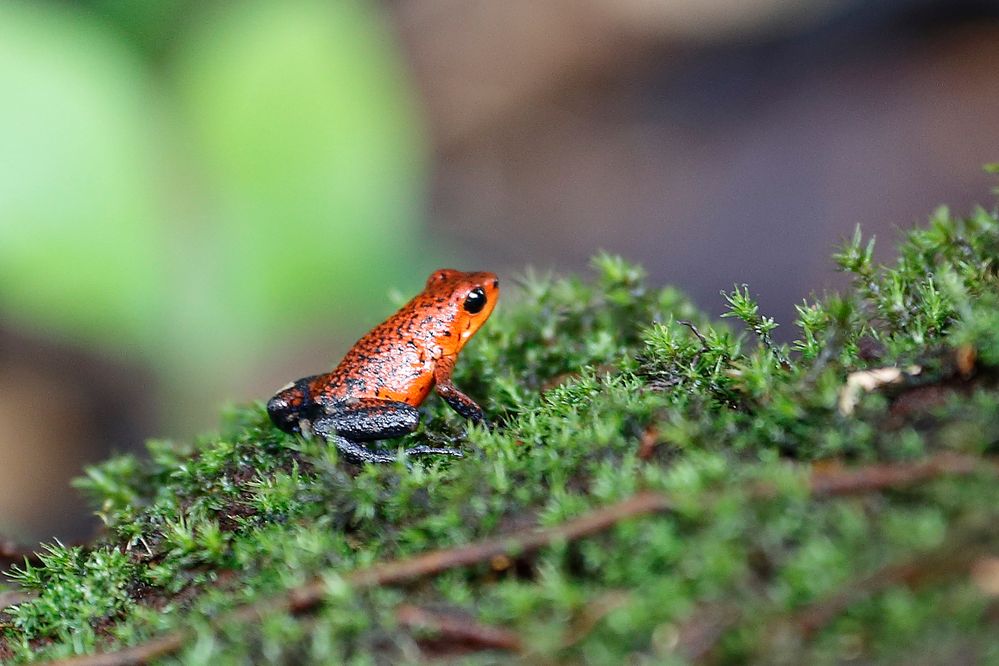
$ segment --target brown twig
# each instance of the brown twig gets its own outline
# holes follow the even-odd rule
[[[813,469],[809,479],[810,493],[815,498],[833,498],[904,487],[944,476],[970,474],[987,468],[999,473],[999,466],[994,459],[985,459],[950,453],[942,453],[920,461],[876,464],[849,469]],[[968,568],[977,550],[958,551],[961,556],[955,560],[953,550],[949,548],[916,560],[891,565],[849,585],[839,593],[803,609],[788,624],[797,628],[799,635],[811,636],[854,603],[901,583],[912,585],[944,570]],[[744,610],[735,607],[722,605],[708,608],[697,614],[680,628],[677,652],[693,663],[710,662],[720,641],[744,616]],[[759,487],[753,494],[757,496],[772,496],[773,488]]]
[[[695,611],[678,629],[674,651],[690,663],[700,663],[708,660],[725,634],[744,618],[744,611],[739,607],[730,603],[718,603],[704,606]]]
[[[809,479],[810,494],[818,499],[841,497],[909,486],[944,476],[967,475],[983,470],[999,471],[999,465],[994,459],[947,453],[943,453],[918,461],[875,464],[849,469],[813,469]],[[802,610],[792,623],[806,636],[812,634],[844,611],[853,603],[900,583],[913,584],[921,577],[927,578],[941,567],[953,565],[953,560],[948,561],[946,554],[889,566],[849,586],[839,594]],[[677,651],[693,663],[709,663],[721,639],[745,616],[741,609],[723,605],[708,608],[697,614],[680,628]],[[768,498],[774,494],[774,488],[758,486],[751,495]],[[963,566],[970,566],[971,552],[969,558]]]
[[[660,493],[643,492],[615,504],[601,508],[557,526],[544,529],[532,529],[455,548],[435,551],[409,558],[378,564],[346,574],[343,580],[356,589],[403,583],[448,570],[486,562],[497,556],[521,556],[558,542],[575,540],[602,532],[627,519],[671,509],[672,502]],[[282,595],[237,609],[220,617],[215,626],[252,621],[277,612],[301,613],[321,605],[327,593],[326,581],[316,578]],[[63,666],[122,666],[147,663],[151,660],[177,652],[193,634],[190,630],[175,630],[142,644],[117,651],[77,657],[51,662]]]
[[[370,587],[392,583],[405,582],[431,574],[488,561],[497,556],[521,556],[560,541],[572,541],[602,532],[625,520],[645,514],[661,512],[672,508],[672,501],[661,493],[643,492],[612,505],[598,509],[562,524],[551,528],[526,530],[452,549],[438,550],[411,558],[379,564],[348,574],[347,579],[354,587]]]
[[[403,604],[396,609],[396,618],[401,626],[430,633],[434,640],[446,641],[450,647],[456,644],[479,650],[500,650],[518,652],[522,651],[522,642],[517,634],[507,629],[482,624],[469,617],[452,613],[443,613],[409,604]]]
[[[942,453],[920,461],[874,464],[856,468],[832,471],[814,470],[810,478],[810,488],[812,496],[823,497],[832,497],[873,491],[883,489],[904,487],[947,475],[968,475],[992,466],[993,471],[999,470],[999,465],[996,461],[972,456],[949,453]]]
[[[625,606],[630,602],[632,597],[628,592],[620,590],[613,590],[602,594],[593,600],[584,608],[582,613],[571,622],[560,644],[561,649],[567,649],[585,640],[605,617],[614,611]]]
[[[702,348],[698,354],[710,348],[710,345],[705,337],[691,321],[687,320],[677,320],[676,323],[686,327],[695,335],[702,344]]]
[[[452,569],[489,562],[497,558],[522,556],[557,542],[576,540],[602,532],[627,519],[671,509],[673,503],[666,495],[653,492],[642,492],[615,504],[598,509],[555,527],[525,530],[455,548],[438,550],[409,558],[381,563],[345,574],[344,581],[357,589],[404,583]],[[810,482],[811,493],[817,497],[836,497],[910,485],[946,475],[969,474],[984,468],[999,471],[996,461],[952,454],[942,454],[919,462],[879,464],[841,471],[813,473]],[[327,594],[327,585],[323,579],[316,578],[279,596],[239,608],[220,617],[213,625],[251,622],[278,612],[302,613],[319,606]],[[175,630],[139,645],[113,652],[82,656],[53,662],[62,666],[121,666],[147,663],[151,660],[177,652],[193,634],[190,630]],[[759,498],[773,495],[773,488],[758,488],[753,494]]]
[[[961,548],[956,547],[952,541],[945,547],[911,560],[890,564],[845,586],[833,595],[817,601],[800,610],[791,617],[790,623],[799,633],[807,638],[816,634],[855,603],[872,597],[892,587],[899,585],[914,587],[945,577],[959,575],[969,570],[970,566],[983,552],[981,544],[966,539]]]
[[[874,572],[844,584],[833,593],[789,614],[774,614],[766,624],[770,646],[778,645],[787,658],[789,646],[798,643],[800,639],[809,640],[854,605],[900,585],[914,589],[932,582],[960,576],[971,569],[989,549],[987,541],[992,535],[991,528],[979,526],[977,530],[963,530],[946,540],[946,545],[916,557],[884,566]],[[727,632],[739,624],[753,610],[731,604],[720,604],[707,607],[694,614],[679,630],[676,652],[692,663],[701,664],[712,663],[717,655],[717,648]],[[793,635],[794,641],[785,640]]]

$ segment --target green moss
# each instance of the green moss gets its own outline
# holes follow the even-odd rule
[[[121,456],[89,469],[77,485],[90,497],[108,528],[88,549],[50,546],[40,564],[19,570],[14,582],[38,592],[37,598],[5,610],[0,631],[14,662],[127,646],[179,626],[198,631],[181,656],[187,664],[254,659],[287,662],[419,661],[434,654],[421,631],[398,626],[394,610],[402,601],[456,612],[514,631],[537,661],[683,663],[690,657],[684,635],[711,609],[735,609],[712,654],[724,661],[831,662],[846,659],[901,661],[930,645],[939,657],[999,655],[998,631],[987,630],[988,600],[961,572],[916,585],[899,582],[854,598],[813,633],[794,627],[794,617],[887,565],[936,557],[943,548],[985,552],[998,546],[999,484],[986,472],[840,499],[814,497],[808,485],[813,462],[830,458],[841,464],[897,463],[948,451],[973,456],[995,455],[999,438],[999,219],[983,210],[961,220],[940,209],[927,228],[909,232],[892,267],[873,264],[873,244],[858,233],[835,258],[855,278],[851,291],[800,304],[796,339],[786,345],[773,341],[774,324],[742,285],[724,296],[739,328],[711,320],[673,289],[651,289],[640,269],[605,254],[594,259],[595,280],[527,276],[462,355],[455,382],[481,400],[494,428],[471,427],[434,398],[426,403],[421,430],[394,443],[401,448],[427,440],[464,446],[466,458],[409,461],[359,468],[338,461],[335,448],[284,434],[270,425],[261,404],[231,409],[220,433],[184,446],[151,441],[146,457]],[[503,569],[487,563],[430,577],[416,586],[352,590],[338,576],[374,562],[456,545],[532,525],[553,526],[643,490],[660,490],[674,499],[675,511],[628,521],[579,542],[558,543]],[[327,604],[306,618],[270,612],[264,620],[217,627],[207,619],[298,585],[319,574],[330,582]],[[889,365],[921,367],[901,384],[862,395],[852,413],[840,408],[841,391],[850,372]],[[465,655],[472,662],[495,662],[500,652]]]

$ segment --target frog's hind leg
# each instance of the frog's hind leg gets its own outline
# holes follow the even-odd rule
[[[369,398],[362,398],[342,406],[317,419],[312,426],[313,432],[335,445],[347,460],[357,463],[364,462],[383,463],[395,461],[399,457],[395,451],[370,449],[358,442],[400,437],[415,430],[419,422],[419,413],[416,408],[402,402]],[[462,453],[456,449],[420,445],[406,449],[407,455],[448,455],[461,457]]]
[[[419,411],[414,407],[404,402],[371,398],[359,398],[327,410],[321,417],[317,418],[313,429],[315,433],[325,437],[333,431],[339,435],[354,441],[368,441],[398,437],[413,432],[418,426],[420,418]]]
[[[324,434],[323,437],[335,445],[342,457],[349,462],[356,464],[361,464],[366,462],[375,463],[389,463],[395,461],[398,457],[396,453],[390,451],[370,449],[361,444],[338,435],[328,435]]]
[[[320,431],[318,427],[322,422],[316,424],[316,432],[329,442],[336,446],[343,458],[352,463],[359,464],[367,462],[376,463],[388,463],[396,461],[399,457],[396,451],[369,448],[357,442],[346,438],[340,435]],[[408,456],[425,455],[449,455],[455,457],[463,457],[461,450],[444,447],[436,447],[420,445],[404,450]]]

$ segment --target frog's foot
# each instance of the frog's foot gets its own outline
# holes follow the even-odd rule
[[[478,421],[474,424],[483,427],[487,432],[492,432],[496,430],[496,427],[494,423],[488,419],[483,417]]]
[[[433,429],[435,430],[428,429],[420,434],[421,439],[427,443],[420,446],[427,446],[439,448],[443,447],[450,448],[454,445],[464,440],[464,433],[454,433],[447,431]]]
[[[384,450],[370,449],[363,445],[340,436],[334,435],[330,440],[335,445],[343,459],[354,464],[361,464],[366,462],[375,463],[391,463],[398,459],[398,455],[394,452]]]
[[[464,457],[463,452],[458,449],[447,447],[439,447],[423,445],[419,445],[404,450],[408,456],[423,455],[449,455],[458,458]]]
[[[398,453],[394,451],[367,448],[363,445],[340,436],[334,436],[332,442],[337,448],[343,458],[349,462],[356,464],[371,463],[391,463],[399,459]],[[404,450],[408,456],[427,455],[450,455],[458,458],[463,457],[462,452],[453,448],[419,445]]]

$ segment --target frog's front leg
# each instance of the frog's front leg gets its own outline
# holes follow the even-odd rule
[[[370,449],[359,443],[370,441],[399,437],[415,430],[419,422],[419,413],[416,408],[403,402],[371,398],[360,398],[326,409],[324,415],[316,419],[312,426],[313,432],[336,446],[346,459],[355,463],[369,462],[382,463],[395,461],[398,457],[395,451]],[[456,449],[421,445],[407,449],[407,455],[419,455],[440,454],[461,457],[461,452]]]
[[[435,389],[438,395],[457,413],[477,424],[483,424],[488,426],[482,408],[471,398],[459,390],[451,381],[451,375],[457,358],[452,356],[443,358],[438,361],[434,374],[435,380]]]

